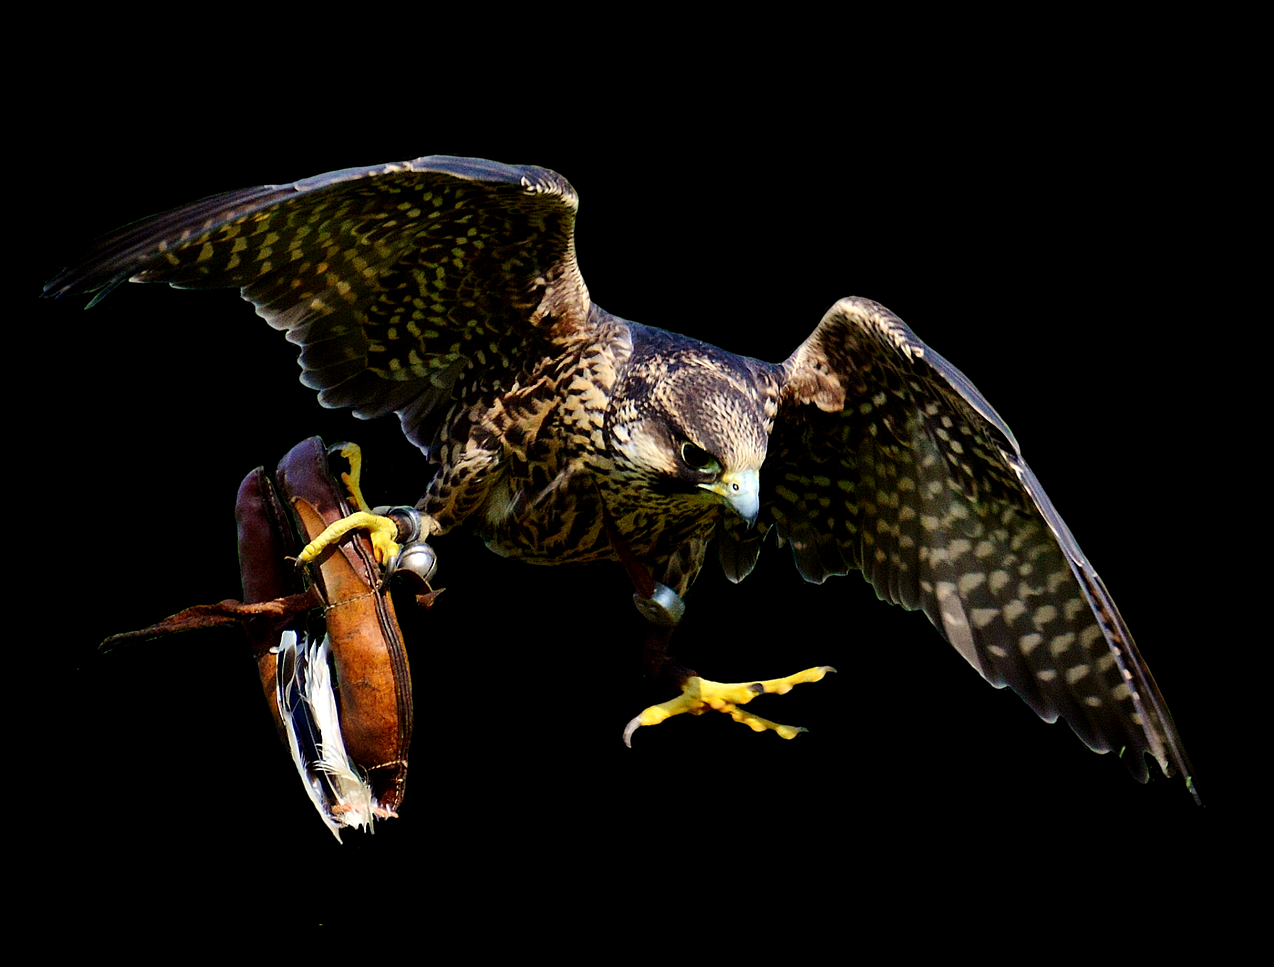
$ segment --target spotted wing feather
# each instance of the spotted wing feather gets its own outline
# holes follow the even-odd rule
[[[538,360],[549,345],[588,329],[590,301],[575,260],[573,235],[577,198],[569,183],[550,170],[436,155],[407,162],[333,172],[284,186],[268,186],[223,194],[138,222],[103,240],[46,286],[48,296],[97,291],[95,302],[123,280],[162,281],[189,288],[238,286],[260,315],[301,347],[302,381],[317,390],[324,405],[354,407],[361,417],[398,411],[408,436],[423,447],[430,443],[429,414],[467,385],[511,386],[524,364]]]
[[[924,612],[953,646],[995,687],[1011,686],[1047,722],[1060,717],[1094,750],[1129,749],[1124,759],[1136,779],[1147,779],[1143,752],[1152,754],[1167,775],[1176,767],[1189,777],[1189,766],[1170,714],[1115,605],[1026,463],[1008,427],[962,373],[924,344],[888,309],[865,300],[846,299],[830,309],[813,335],[780,367],[780,406],[765,467],[762,522],[791,544],[800,573],[812,583],[859,568],[883,600]]]

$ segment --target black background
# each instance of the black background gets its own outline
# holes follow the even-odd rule
[[[52,605],[32,656],[37,738],[59,750],[38,772],[79,890],[102,901],[120,869],[140,871],[150,891],[201,891],[209,878],[291,868],[295,858],[393,888],[439,879],[456,898],[511,890],[534,896],[544,875],[634,904],[688,868],[708,881],[811,892],[810,870],[894,885],[955,874],[968,851],[1036,877],[1064,879],[1116,852],[1144,873],[1204,852],[1230,793],[1221,757],[1227,617],[1217,612],[1218,579],[1205,568],[1213,527],[1232,527],[1217,500],[1213,440],[1196,422],[1224,391],[1227,364],[1191,334],[1224,322],[1196,299],[1213,283],[1209,194],[1180,138],[1184,91],[1154,98],[1114,67],[1104,90],[998,71],[901,93],[863,75],[792,77],[781,87],[731,76],[654,91],[595,77],[432,98],[427,85],[361,97],[248,90],[224,104],[225,75],[204,76],[103,112],[86,96],[53,105],[32,131],[40,150],[38,262],[17,296],[36,336],[21,366],[40,381],[18,408],[33,415],[41,447],[11,480],[48,520],[20,540]],[[661,696],[643,686],[631,590],[618,567],[540,568],[503,561],[460,533],[437,541],[446,592],[427,619],[408,624],[417,720],[402,816],[338,848],[315,815],[272,731],[247,646],[231,631],[183,636],[99,658],[96,642],[196,603],[239,596],[232,502],[240,479],[310,434],[362,443],[371,502],[414,502],[426,483],[426,464],[390,420],[368,424],[322,408],[299,382],[294,350],[231,292],[187,293],[160,286],[124,285],[99,306],[25,299],[86,241],[127,221],[219,191],[432,153],[466,154],[560,170],[581,195],[577,254],[593,299],[614,313],[776,362],[800,344],[836,297],[854,294],[880,300],[972,379],[1014,430],[1026,457],[1114,596],[1175,715],[1209,808],[1198,810],[1178,778],[1137,785],[1113,755],[1092,755],[1063,724],[1045,725],[1010,692],[990,689],[920,616],[883,605],[857,575],[806,586],[783,551],[768,543],[756,573],[736,588],[710,566],[690,597],[677,653],[709,678],[743,681],[830,662],[840,674],[754,705],[759,714],[811,728],[792,743],[753,733],[721,716],[683,717],[620,742],[624,722]]]

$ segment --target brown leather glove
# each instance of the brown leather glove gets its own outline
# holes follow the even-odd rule
[[[242,623],[253,647],[265,695],[283,743],[290,748],[312,800],[339,840],[339,826],[362,824],[357,811],[343,804],[322,766],[316,767],[315,755],[331,756],[334,743],[320,733],[323,717],[316,709],[324,697],[328,653],[334,673],[340,736],[352,765],[351,780],[366,781],[377,817],[393,815],[403,800],[413,717],[408,662],[393,604],[369,540],[357,530],[302,569],[294,556],[330,524],[352,513],[346,490],[328,468],[328,451],[317,436],[298,444],[282,459],[273,477],[258,467],[241,483],[235,507],[244,602],[228,601],[188,609],[148,629],[116,636],[103,643],[104,650],[126,641],[230,623]],[[432,602],[433,591],[417,597],[425,606]]]
[[[364,773],[380,808],[391,814],[403,800],[412,722],[412,705],[408,662],[398,622],[369,541],[357,531],[302,572],[291,558],[332,523],[352,512],[344,487],[333,478],[322,441],[315,436],[297,445],[281,460],[276,473],[277,487],[261,467],[251,473],[240,486],[236,509],[245,604],[273,600],[305,589],[298,586],[304,576],[320,599],[339,694],[340,728],[348,755]],[[276,650],[282,629],[271,620],[259,617],[247,622],[247,631],[257,657],[262,686],[282,736],[287,733],[278,702]],[[291,515],[284,510],[279,492],[291,504]],[[286,626],[300,630],[295,619]],[[290,525],[295,519],[300,539]],[[310,628],[311,638],[320,632]]]

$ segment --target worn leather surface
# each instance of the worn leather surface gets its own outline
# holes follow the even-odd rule
[[[403,798],[412,725],[410,673],[398,621],[368,539],[356,531],[304,570],[296,565],[295,554],[328,526],[351,512],[344,486],[331,474],[323,441],[314,436],[298,444],[280,461],[274,479],[257,467],[241,484],[236,505],[244,602],[252,605],[312,589],[330,639],[338,689],[343,738],[351,758],[365,770],[380,805],[395,810]],[[262,686],[279,730],[284,729],[277,705],[273,648],[285,627],[301,627],[312,614],[279,618],[271,615],[250,616],[244,623],[258,661]]]

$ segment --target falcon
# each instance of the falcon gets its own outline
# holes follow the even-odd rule
[[[624,734],[682,712],[723,711],[754,728],[792,737],[801,730],[764,720],[742,708],[754,696],[822,679],[827,665],[773,681],[727,684],[705,680],[667,657],[669,638],[711,547],[732,582],[748,577],[770,530],[813,584],[858,569],[883,600],[923,612],[952,646],[994,687],[1010,686],[1047,722],[1062,717],[1092,750],[1119,750],[1133,777],[1146,782],[1148,753],[1166,774],[1193,775],[1172,717],[1115,604],[1028,466],[1010,429],[968,379],[883,306],[863,298],[840,299],[787,359],[777,364],[735,355],[689,337],[620,319],[591,302],[573,247],[578,198],[567,180],[547,169],[448,156],[432,156],[222,194],[137,222],[103,239],[45,286],[46,296],[92,294],[91,307],[124,280],[166,282],[181,288],[237,287],[263,318],[300,347],[301,378],[327,407],[349,407],[362,419],[397,413],[406,436],[427,454],[434,472],[416,506],[421,540],[463,526],[499,554],[541,564],[623,562],[634,584],[636,605],[650,623],[647,656],[655,670],[680,687],[682,695],[638,714]],[[395,565],[402,515],[389,517],[365,508],[346,520],[371,531],[383,564]],[[336,526],[303,553],[311,558],[348,529]]]

